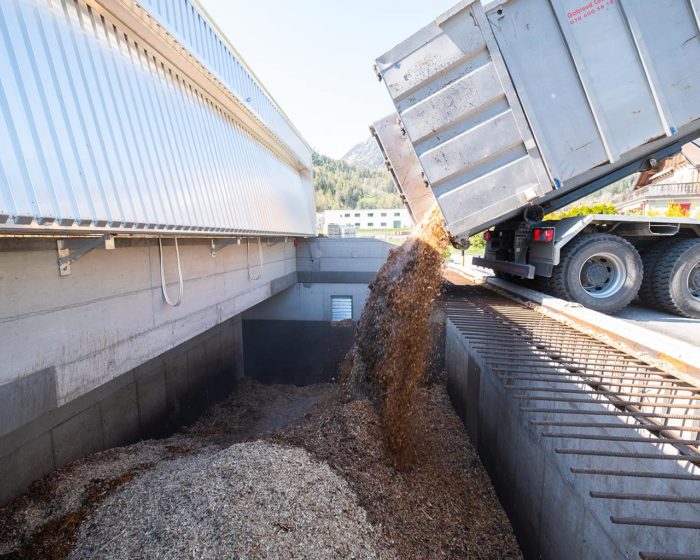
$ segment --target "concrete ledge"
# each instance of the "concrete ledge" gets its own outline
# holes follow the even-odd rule
[[[588,309],[578,304],[565,301],[485,274],[479,271],[450,267],[454,271],[473,282],[481,284],[505,296],[555,319],[559,320],[625,352],[631,354],[672,373],[680,379],[695,386],[700,386],[700,351],[697,347],[662,334],[637,326],[618,318]]]
[[[368,284],[373,281],[376,276],[376,272],[368,271],[343,271],[339,272],[329,271],[298,271],[297,276],[299,282],[304,284],[321,283],[350,284]]]
[[[91,251],[72,265],[71,276],[60,277],[56,263],[56,241],[23,239],[0,239],[0,253],[6,275],[3,281],[3,303],[0,307],[0,346],[4,350],[0,381],[0,436],[38,417],[50,409],[62,406],[242,312],[296,284],[296,250],[293,243],[262,244],[264,268],[256,269],[257,257],[249,259],[245,245],[232,245],[221,250],[212,258],[210,239],[182,239],[179,248],[185,295],[181,305],[171,308],[163,299],[160,270],[160,254],[156,239],[119,240],[114,251]],[[166,283],[171,293],[177,289],[178,276],[172,240],[162,248]]]
[[[273,296],[296,284],[298,280],[297,279],[297,273],[298,272],[294,271],[282,277],[274,279],[270,281],[270,296]]]

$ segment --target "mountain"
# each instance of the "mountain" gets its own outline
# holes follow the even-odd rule
[[[384,169],[384,158],[375,139],[371,137],[366,140],[356,145],[347,152],[341,159],[348,164],[361,166],[373,169]]]
[[[316,198],[316,210],[320,212],[330,209],[383,208],[400,208],[402,204],[389,173],[383,165],[379,168],[371,168],[367,166],[351,164],[345,161],[331,158],[318,153],[313,153],[313,164],[314,186]]]

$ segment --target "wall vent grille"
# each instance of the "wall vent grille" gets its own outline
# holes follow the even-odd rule
[[[352,296],[331,296],[331,321],[335,321],[352,320]]]

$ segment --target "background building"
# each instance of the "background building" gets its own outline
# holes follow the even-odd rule
[[[634,189],[613,201],[621,213],[637,212],[646,215],[664,215],[668,210],[671,204],[679,206],[690,217],[697,217],[700,213],[700,147],[694,142],[684,145],[681,153],[662,161],[659,165],[640,174]]]
[[[341,226],[348,225],[352,225],[361,230],[368,229],[375,229],[379,230],[386,229],[403,229],[413,227],[413,223],[409,213],[405,208],[394,208],[392,209],[371,209],[339,210],[327,210],[323,212],[319,221],[319,229],[327,233],[328,224],[337,224]]]

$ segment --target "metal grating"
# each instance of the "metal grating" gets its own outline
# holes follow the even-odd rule
[[[610,515],[610,523],[660,530],[700,531],[700,519],[693,505],[700,503],[700,388],[690,385],[651,365],[543,315],[480,287],[466,287],[466,299],[450,299],[446,305],[447,317],[468,341],[472,349],[499,379],[512,398],[522,402],[521,411],[531,416],[530,425],[542,429],[539,436],[555,441],[554,452],[583,463],[570,467],[571,474],[589,477],[593,488],[590,492],[592,499],[610,502],[611,510],[620,511],[618,504],[629,504],[625,515]],[[649,491],[652,480],[683,481],[685,491],[679,495]],[[640,551],[640,558],[696,559],[700,556],[665,552],[661,553]],[[676,506],[687,505],[692,513],[680,518]],[[654,516],[644,516],[645,508],[639,505],[654,503]],[[632,465],[628,468],[610,468],[609,460]],[[641,451],[628,449],[650,443],[654,446]],[[700,537],[697,532],[689,541]]]

